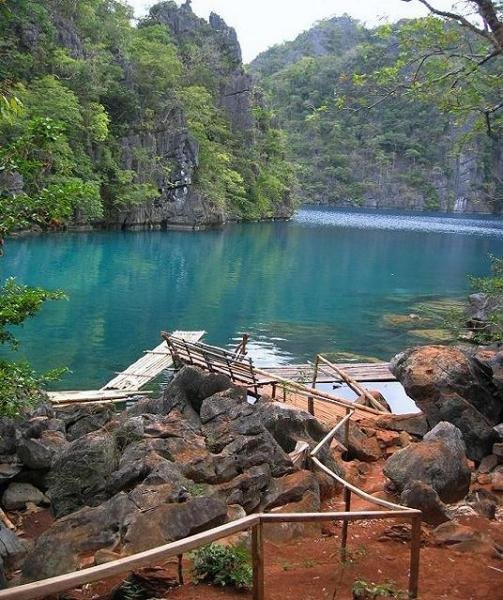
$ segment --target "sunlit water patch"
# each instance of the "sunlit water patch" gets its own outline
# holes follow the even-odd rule
[[[329,208],[304,208],[295,217],[296,222],[312,226],[340,227],[356,229],[376,229],[445,233],[452,233],[462,235],[503,236],[503,223],[501,219],[489,217],[484,215],[472,217],[438,213],[427,214],[407,213],[398,214],[387,211],[372,212],[355,209],[344,211],[335,211]]]

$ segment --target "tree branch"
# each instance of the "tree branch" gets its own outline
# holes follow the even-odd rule
[[[451,12],[438,9],[432,6],[428,0],[417,0],[421,3],[433,14],[448,19],[456,21],[461,25],[489,41],[496,49],[498,54],[503,53],[503,23],[500,22],[493,4],[490,0],[472,0],[479,8],[479,13],[482,17],[485,23],[489,26],[490,30],[477,27],[461,14]],[[405,2],[410,2],[414,0],[401,0]]]

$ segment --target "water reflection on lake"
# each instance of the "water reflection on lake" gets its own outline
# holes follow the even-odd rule
[[[25,283],[66,290],[69,300],[47,304],[42,313],[20,330],[23,352],[40,370],[66,364],[72,369],[59,386],[66,388],[92,388],[100,385],[138,357],[145,350],[157,344],[161,329],[206,329],[209,343],[231,346],[244,330],[252,335],[251,351],[258,364],[305,362],[319,352],[338,352],[346,358],[354,354],[386,360],[410,344],[425,343],[408,329],[394,326],[383,317],[390,314],[407,314],[420,301],[466,295],[468,288],[466,273],[481,275],[488,273],[488,253],[503,255],[503,223],[501,219],[400,215],[312,208],[301,210],[292,222],[231,225],[221,230],[202,232],[113,232],[41,236],[8,241],[6,257],[0,262],[3,277],[12,274]]]

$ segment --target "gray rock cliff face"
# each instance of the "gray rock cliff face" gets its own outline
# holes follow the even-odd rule
[[[218,226],[224,222],[225,215],[222,209],[216,206],[200,192],[194,189],[193,181],[199,162],[199,150],[197,142],[188,131],[182,109],[175,109],[167,117],[164,123],[157,130],[147,133],[136,133],[124,137],[121,142],[121,158],[122,168],[136,172],[138,183],[152,183],[159,191],[159,197],[124,211],[118,210],[112,214],[110,224],[124,228],[145,227],[155,228],[174,227],[198,228],[208,226]]]
[[[182,106],[172,110],[154,131],[146,133],[130,133],[121,140],[121,167],[136,173],[135,182],[148,183],[159,189],[159,197],[125,210],[117,209],[110,215],[108,225],[123,228],[189,228],[196,229],[221,225],[228,219],[225,209],[211,201],[205,194],[205,190],[195,185],[199,163],[199,150],[197,142],[189,132]],[[252,111],[254,89],[251,77],[244,72],[242,63],[241,50],[235,30],[228,26],[215,12],[210,15],[209,23],[194,14],[188,1],[179,8],[168,1],[153,6],[146,22],[165,25],[170,30],[174,44],[181,46],[185,43],[196,43],[208,58],[207,66],[214,76],[217,94],[216,105],[224,111],[230,123],[231,129],[242,136],[246,143],[253,143],[256,124]],[[288,198],[284,205],[278,206],[276,217],[281,218],[290,217],[291,204]]]

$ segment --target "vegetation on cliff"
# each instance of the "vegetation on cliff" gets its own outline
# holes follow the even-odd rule
[[[153,8],[149,17],[132,27],[132,9],[117,0],[48,1],[34,0],[0,1],[0,88],[4,117],[0,125],[0,210],[19,228],[35,224],[43,228],[100,221],[119,222],[118,214],[152,202],[172,202],[177,189],[187,196],[187,187],[213,210],[239,218],[273,217],[279,204],[290,210],[290,171],[285,162],[281,136],[262,119],[259,124],[252,116],[252,109],[266,112],[257,96],[248,89],[249,103],[242,111],[251,115],[247,123],[233,123],[221,96],[225,84],[242,71],[238,45],[221,19],[212,26],[191,13],[190,2],[180,8],[173,2],[164,2]],[[191,163],[185,164],[183,144],[191,146]],[[177,23],[187,24],[177,31]]]
[[[502,58],[490,33],[481,35],[451,19],[432,16],[369,30],[349,16],[324,20],[291,42],[274,47],[261,55],[252,63],[251,69],[263,86],[280,125],[287,131],[292,160],[299,166],[303,200],[314,202],[334,202],[365,206],[452,210],[501,211],[503,204],[501,193],[502,170],[501,139],[501,81],[498,76]]]

